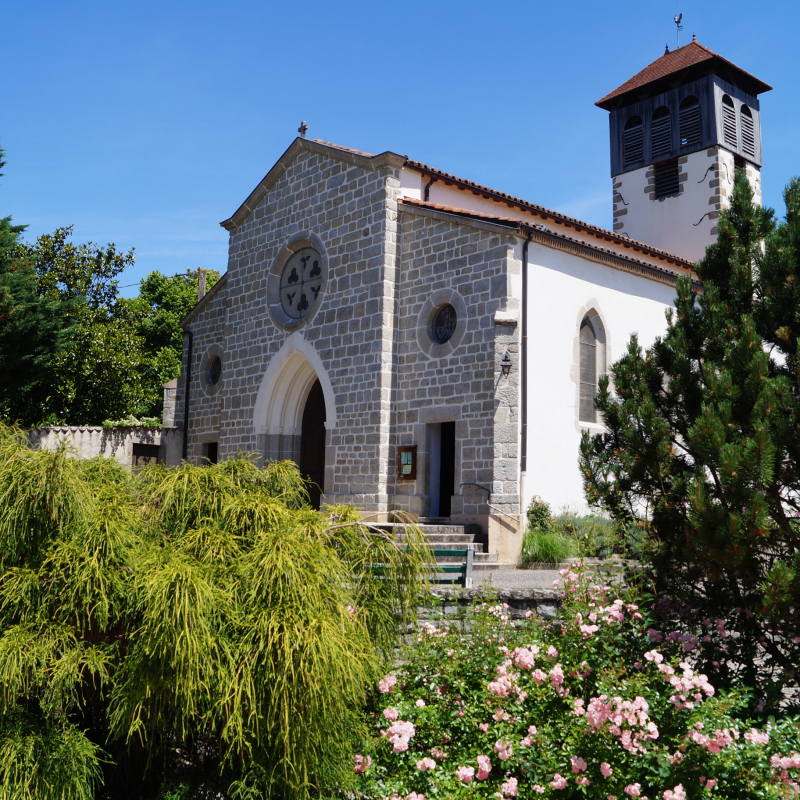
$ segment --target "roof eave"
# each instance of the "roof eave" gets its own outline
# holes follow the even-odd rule
[[[412,160],[407,159],[405,166],[418,172],[432,176],[436,175],[440,179],[458,186],[466,190],[537,215],[544,219],[550,219],[557,223],[580,230],[589,235],[606,239],[622,246],[677,265],[683,269],[694,270],[694,264],[674,254],[651,247],[644,243],[620,236],[611,231],[597,227],[576,219],[497,191],[481,185],[465,180]]]

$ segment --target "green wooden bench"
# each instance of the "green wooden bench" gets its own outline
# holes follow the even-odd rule
[[[452,548],[435,548],[430,550],[434,558],[447,557],[456,557],[464,560],[460,563],[444,563],[438,565],[439,570],[431,575],[431,580],[436,583],[458,583],[464,588],[472,588],[473,582],[473,572],[474,550],[470,548],[458,549]]]
[[[430,552],[436,560],[441,557],[450,557],[464,559],[459,563],[445,563],[437,565],[438,569],[429,575],[431,581],[438,584],[458,584],[464,588],[472,588],[473,582],[472,576],[473,572],[474,550],[467,548],[432,548]],[[383,564],[375,564],[370,568],[379,577],[386,573],[387,565]]]

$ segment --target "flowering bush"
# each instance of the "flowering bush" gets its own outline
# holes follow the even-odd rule
[[[516,623],[503,603],[475,603],[460,626],[426,625],[401,657],[403,666],[382,680],[371,713],[374,734],[356,758],[359,786],[365,797],[392,800],[417,800],[437,798],[597,798],[601,800],[684,800],[688,798],[779,798],[800,796],[800,719],[754,723],[745,718],[746,693],[720,694],[706,675],[695,672],[679,639],[664,640],[656,648],[647,632],[651,624],[637,588],[596,585],[576,567],[561,574],[562,615],[552,623],[533,616]]]

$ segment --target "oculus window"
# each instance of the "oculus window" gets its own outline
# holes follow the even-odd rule
[[[431,325],[431,338],[437,344],[444,344],[452,338],[456,330],[458,320],[455,308],[450,304],[445,304],[438,309],[434,315]]]

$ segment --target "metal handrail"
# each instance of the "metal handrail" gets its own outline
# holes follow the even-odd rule
[[[459,484],[461,489],[465,486],[473,486],[487,492],[488,495],[487,500],[487,504],[491,499],[491,490],[487,487],[474,483],[468,482]]]

